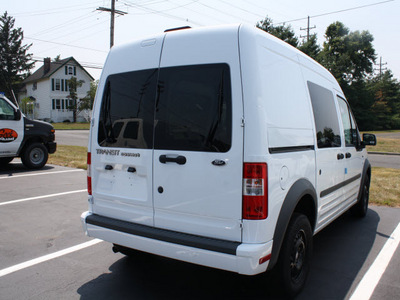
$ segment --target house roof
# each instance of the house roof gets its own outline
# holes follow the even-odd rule
[[[73,57],[69,57],[58,61],[51,61],[50,64],[50,68],[48,72],[44,73],[44,65],[43,65],[31,75],[26,78],[23,82],[24,84],[34,81],[39,81],[48,78],[61,68],[67,64],[71,62],[73,62],[83,70],[91,79],[91,80],[95,80],[94,79]]]

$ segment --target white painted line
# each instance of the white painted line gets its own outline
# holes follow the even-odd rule
[[[86,173],[86,170],[80,169],[73,169],[71,170],[58,171],[48,172],[43,172],[27,174],[17,175],[1,176],[0,179],[6,179],[15,178],[26,177],[44,175],[55,174],[73,172],[80,172],[85,171]]]
[[[351,297],[350,300],[368,300],[372,295],[375,289],[387,267],[399,244],[400,238],[400,222],[383,247],[373,263],[368,270],[358,285]]]
[[[27,268],[46,261],[65,255],[69,254],[76,251],[92,246],[101,242],[102,242],[102,240],[96,239],[89,241],[63,250],[36,258],[16,265],[0,270],[0,277],[4,276],[17,271]]]
[[[15,200],[4,202],[0,203],[0,206],[5,205],[11,204],[28,201],[36,200],[41,199],[54,197],[67,195],[70,194],[85,192],[87,192],[87,189],[82,189],[84,190],[80,190],[65,192],[59,193],[46,195],[33,197]]]

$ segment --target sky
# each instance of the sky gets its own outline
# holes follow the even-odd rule
[[[310,16],[311,33],[317,33],[318,43],[322,45],[326,28],[333,22],[340,21],[351,31],[369,31],[374,37],[373,43],[377,56],[377,65],[382,57],[383,68],[390,69],[396,78],[400,80],[400,0],[338,0],[332,1],[310,0],[145,0],[116,0],[116,9],[128,13],[123,15],[116,15],[114,46],[162,32],[166,29],[184,26],[199,27],[223,24],[242,23],[254,25],[268,16],[276,24],[283,22],[287,25],[291,25],[297,36],[305,35],[306,31],[299,29],[307,27],[307,16]],[[72,56],[96,79],[100,78],[101,70],[109,50],[110,42],[110,13],[96,9],[102,7],[111,8],[111,0],[71,0],[67,1],[55,0],[0,0],[0,13],[8,12],[15,20],[15,27],[21,27],[24,33],[24,44],[33,44],[29,50],[36,62],[34,70],[41,66],[45,57],[55,58],[59,54],[61,59]],[[374,66],[379,70],[379,65]]]

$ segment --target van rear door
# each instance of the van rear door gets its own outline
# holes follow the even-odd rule
[[[154,221],[156,227],[179,231],[197,235],[241,242],[243,138],[243,129],[241,125],[242,106],[237,30],[226,31],[222,30],[206,34],[192,34],[185,36],[181,31],[178,37],[173,32],[166,35],[161,60],[156,105],[154,145]]]
[[[111,50],[103,74],[99,85],[100,99],[96,99],[95,115],[98,119],[93,123],[97,124],[91,132],[90,150],[92,154],[92,166],[91,170],[93,190],[93,202],[92,209],[95,214],[136,223],[154,226],[153,195],[152,189],[153,177],[153,136],[154,110],[159,62],[164,34],[154,39],[141,41]]]

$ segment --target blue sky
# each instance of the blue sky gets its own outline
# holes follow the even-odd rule
[[[387,1],[383,0],[338,0],[332,1],[310,0],[283,0],[277,1],[263,0],[133,0],[117,0],[116,8],[129,14],[115,18],[115,45],[146,36],[161,32],[168,28],[187,26],[194,27],[233,23],[245,23],[254,25],[268,15],[275,23],[284,22],[291,25],[298,35],[304,35],[305,31],[299,29],[307,26],[307,16],[312,16],[310,26],[317,26],[310,32],[318,34],[318,40],[321,45],[324,40],[324,33],[328,25],[336,21],[341,21],[352,31],[368,30],[374,37],[374,45],[379,60],[381,55],[386,68],[391,69],[396,78],[400,79],[400,57],[398,48],[400,43],[400,0]],[[56,57],[59,53],[62,58],[73,56],[84,65],[94,67],[86,69],[97,79],[100,77],[101,67],[105,60],[109,47],[110,14],[95,9],[99,7],[110,7],[110,0],[72,0],[68,1],[52,0],[19,0],[15,1],[0,0],[2,12],[6,11],[17,20],[15,26],[23,28],[26,43],[34,43],[30,50],[36,60],[41,60],[45,57]],[[43,63],[37,62],[36,69]]]

